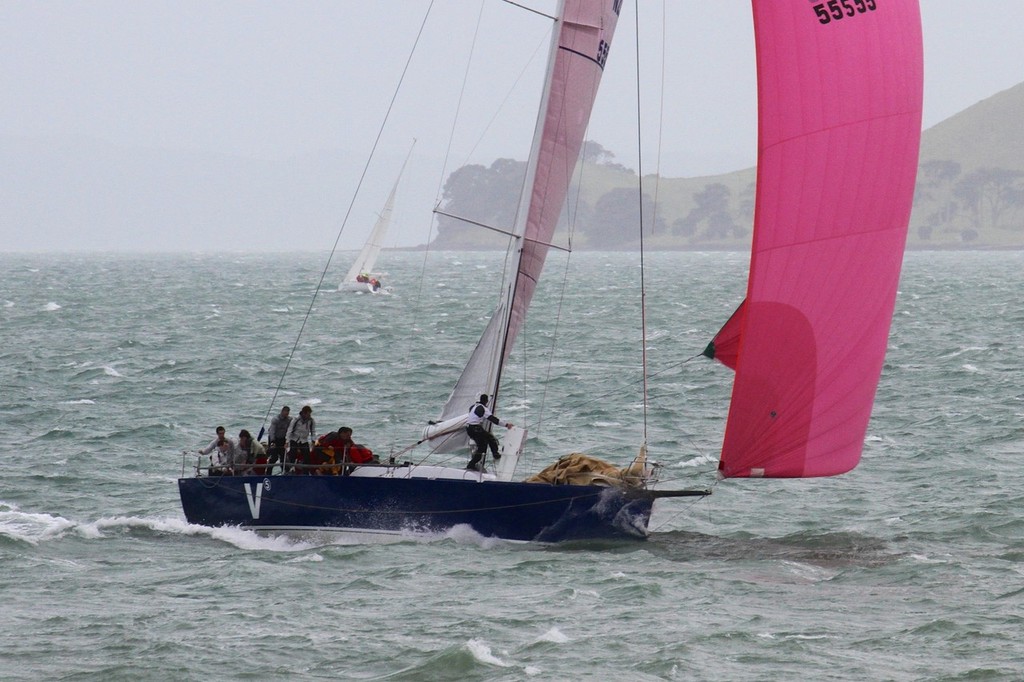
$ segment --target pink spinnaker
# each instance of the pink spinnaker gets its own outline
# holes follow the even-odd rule
[[[917,0],[846,0],[834,3],[799,0],[753,0],[758,73],[759,139],[755,222],[747,297],[739,315],[735,380],[719,468],[721,476],[803,477],[837,475],[858,464],[885,353],[903,256],[916,173],[921,126],[923,67],[921,25]]]

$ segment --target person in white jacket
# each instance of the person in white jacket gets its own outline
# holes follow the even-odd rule
[[[301,408],[298,417],[292,419],[289,425],[286,438],[288,445],[286,460],[289,465],[300,464],[309,464],[310,447],[316,440],[316,425],[312,415],[312,408],[307,405]],[[307,473],[311,470],[303,469],[298,469],[296,473]]]
[[[230,475],[237,456],[237,445],[231,438],[227,437],[225,427],[219,425],[216,429],[216,438],[205,448],[198,450],[199,454],[206,455],[211,455],[211,463],[209,471],[210,475]]]

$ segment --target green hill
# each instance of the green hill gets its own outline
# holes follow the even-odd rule
[[[1024,248],[1024,128],[1019,121],[1024,110],[1024,83],[995,95],[923,132],[918,178],[908,244],[909,248]],[[644,221],[649,249],[748,249],[753,212],[755,170],[751,168],[723,175],[690,178],[644,177]],[[639,179],[633,171],[615,163],[599,144],[588,142],[578,193],[569,197],[568,205],[576,226],[573,248],[614,249],[635,247],[637,242],[623,239],[621,225],[640,222],[635,190]],[[481,166],[464,167],[451,176],[445,190],[445,204],[452,213],[489,226],[510,226],[525,163],[501,158],[488,169]],[[493,232],[471,229],[463,223],[441,216],[435,248],[498,247],[504,239]],[[567,242],[563,227],[554,242]]]
[[[910,238],[911,245],[918,247],[968,246],[990,248],[1024,248],[1024,127],[1020,124],[1024,110],[1024,82],[978,103],[925,131],[923,135]]]

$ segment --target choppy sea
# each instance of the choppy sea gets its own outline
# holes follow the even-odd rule
[[[176,486],[186,451],[206,445],[217,425],[257,432],[272,409],[310,404],[322,432],[347,424],[377,454],[400,453],[438,411],[486,319],[501,276],[500,253],[386,253],[380,260],[393,294],[378,296],[333,291],[352,254],[337,254],[311,307],[327,254],[0,255],[0,680],[386,679],[391,680],[1020,680],[1024,673],[1024,252],[907,254],[889,349],[861,465],[845,476],[803,481],[713,480],[731,380],[728,369],[695,357],[743,297],[746,255],[722,253],[659,253],[646,256],[648,405],[640,375],[639,255],[586,253],[551,261],[508,375],[498,416],[531,428],[525,474],[575,450],[627,463],[643,439],[673,486],[715,486],[709,498],[658,501],[648,541],[547,546],[508,543],[457,530],[438,537],[377,544],[337,538],[262,536],[240,529],[190,526],[181,514]]]

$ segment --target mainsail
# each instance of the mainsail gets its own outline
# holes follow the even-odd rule
[[[622,0],[566,0],[561,4],[554,29],[544,90],[526,177],[526,187],[513,231],[514,236],[512,276],[482,336],[444,408],[441,419],[446,420],[465,413],[481,393],[497,394],[501,370],[524,320],[545,260],[576,166],[614,31]]]
[[[885,353],[905,244],[917,166],[921,124],[923,62],[918,0],[847,0],[827,3],[802,0],[753,0],[758,69],[759,139],[754,234],[746,300],[724,334],[723,345],[735,344],[735,379],[719,468],[721,476],[809,477],[843,473],[858,464]]]

